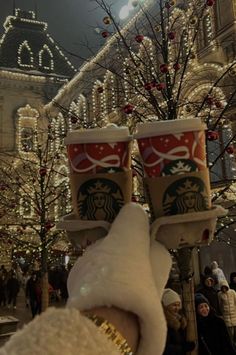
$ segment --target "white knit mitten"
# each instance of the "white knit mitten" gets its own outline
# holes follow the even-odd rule
[[[142,207],[133,203],[129,203],[123,207],[113,223],[107,236],[88,248],[82,257],[78,259],[71,271],[68,280],[68,288],[69,294],[68,307],[76,307],[81,310],[88,310],[94,307],[101,306],[114,306],[132,312],[139,317],[141,337],[137,353],[137,355],[161,355],[165,346],[166,332],[166,324],[159,295],[162,293],[162,289],[166,280],[162,276],[169,274],[170,262],[169,257],[165,249],[157,243],[154,248],[160,248],[158,252],[160,263],[159,270],[160,282],[155,282],[160,289],[157,291],[150,262],[150,242],[148,218]],[[155,270],[155,278],[158,279],[158,274]]]

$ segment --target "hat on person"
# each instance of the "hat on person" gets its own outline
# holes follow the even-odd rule
[[[200,293],[196,293],[195,296],[195,304],[196,310],[197,308],[200,304],[205,303],[209,305],[209,301],[208,300],[204,295]]]
[[[166,289],[165,288],[163,293],[162,300],[163,305],[167,307],[169,305],[176,302],[181,302],[181,300],[180,295],[173,290],[169,288]]]

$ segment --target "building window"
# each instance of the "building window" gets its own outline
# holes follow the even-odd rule
[[[21,149],[24,151],[33,151],[34,145],[34,133],[33,128],[29,127],[24,127],[23,129],[22,127],[20,141]]]
[[[37,123],[39,116],[39,115],[38,111],[27,104],[25,107],[22,107],[17,110],[18,119],[17,126],[17,143],[19,152],[23,152],[27,154],[27,153],[32,151],[35,150],[37,141],[36,142],[36,137],[35,132],[37,132]]]
[[[53,71],[54,69],[54,64],[53,55],[51,51],[47,45],[44,45],[42,49],[40,50],[39,55],[39,66],[44,69],[47,70]]]
[[[18,51],[18,63],[20,67],[29,68],[33,68],[34,59],[33,58],[33,53],[28,43],[28,41],[25,41],[19,46]]]

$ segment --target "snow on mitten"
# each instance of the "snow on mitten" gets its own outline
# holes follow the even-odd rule
[[[114,306],[132,312],[138,316],[140,324],[140,333],[141,335],[137,355],[161,355],[165,346],[166,332],[166,324],[159,295],[156,288],[150,263],[150,242],[148,218],[145,212],[141,206],[133,203],[128,203],[122,208],[112,225],[108,235],[103,239],[98,241],[87,249],[83,256],[77,260],[69,275],[68,282],[68,288],[69,294],[68,307],[75,307],[81,310],[88,310],[94,307],[105,306]],[[160,266],[160,274],[165,267],[169,268],[169,263]]]

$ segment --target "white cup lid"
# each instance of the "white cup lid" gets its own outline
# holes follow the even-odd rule
[[[129,131],[128,127],[119,127],[115,125],[109,125],[108,127],[102,128],[89,129],[81,131],[79,130],[73,130],[69,132],[68,133],[66,138],[65,139],[65,144],[67,145],[71,144],[90,143],[108,143],[125,141],[129,141],[133,138],[132,137],[129,133]]]
[[[188,119],[180,119],[164,121],[160,121],[143,123],[139,123],[137,126],[137,132],[135,136],[136,139],[147,137],[147,136],[150,137],[162,135],[180,133],[182,132],[197,131],[207,130],[206,124],[202,123],[201,119],[197,118],[190,118]]]

